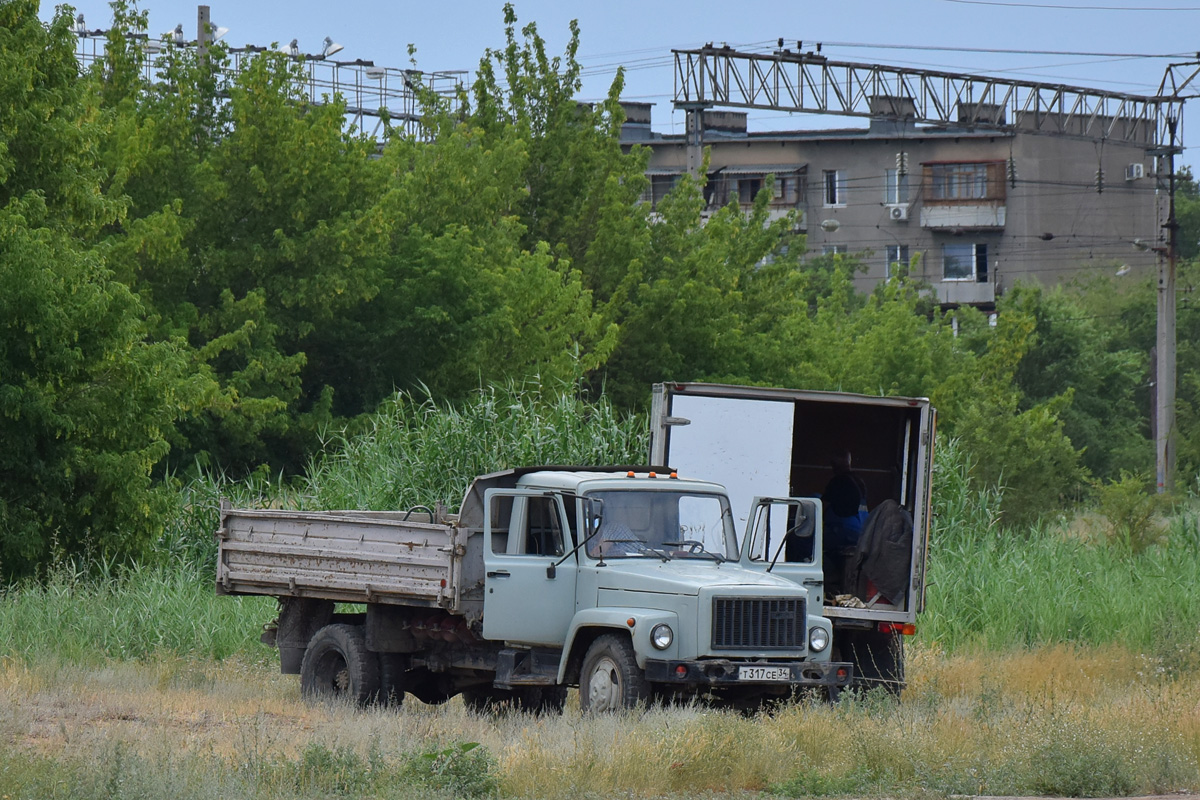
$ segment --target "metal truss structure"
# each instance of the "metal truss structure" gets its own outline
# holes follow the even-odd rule
[[[674,50],[674,102],[676,107],[692,110],[718,106],[865,117],[894,117],[942,127],[1005,129],[1090,139],[1124,141],[1162,147],[1172,143],[1170,125],[1180,123],[1185,97],[1195,97],[1196,63],[1171,66],[1157,96],[1143,96],[1086,88],[966,74],[830,60],[818,54],[793,52],[782,49],[770,54],[756,54],[710,45],[694,50]]]
[[[315,104],[329,103],[336,94],[345,100],[347,123],[376,138],[384,130],[384,119],[391,126],[413,136],[421,135],[421,93],[430,92],[443,97],[453,97],[462,90],[465,70],[433,72],[378,66],[367,60],[340,61],[317,55],[293,55],[302,76],[298,83],[308,102]],[[197,43],[155,39],[139,34],[132,37],[134,44],[142,49],[144,77],[151,81],[156,80],[166,66],[174,48],[197,48]],[[105,59],[106,30],[77,31],[76,57],[84,70]],[[250,61],[269,48],[249,45],[241,48],[224,48],[229,58],[223,74],[230,82],[247,67]]]

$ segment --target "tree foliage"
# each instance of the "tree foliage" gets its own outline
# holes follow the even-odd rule
[[[204,383],[188,376],[187,359],[177,342],[146,343],[145,312],[137,297],[106,266],[103,250],[81,244],[101,228],[120,222],[123,204],[103,191],[97,110],[77,76],[69,15],[61,11],[49,26],[39,22],[36,2],[0,3],[0,287],[0,498],[0,575],[10,578],[28,573],[51,558],[85,553],[118,557],[137,553],[160,529],[164,499],[150,472],[168,451],[167,437],[178,414],[202,398]]]

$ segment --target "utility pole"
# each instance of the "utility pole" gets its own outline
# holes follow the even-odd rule
[[[685,110],[686,165],[689,173],[694,177],[699,177],[703,162],[704,132],[704,112],[710,105],[706,103],[697,103],[693,104],[676,104]]]
[[[207,5],[199,5],[197,9],[197,53],[201,64],[206,61],[208,45],[211,39],[210,7]]]
[[[1156,339],[1156,424],[1155,429],[1156,451],[1156,487],[1160,494],[1174,489],[1175,457],[1176,336],[1176,287],[1178,223],[1175,208],[1176,175],[1174,157],[1182,149],[1176,145],[1177,118],[1171,115],[1167,120],[1169,144],[1160,151],[1166,156],[1168,171],[1168,206],[1167,219],[1163,227],[1167,231],[1165,254],[1159,249]]]

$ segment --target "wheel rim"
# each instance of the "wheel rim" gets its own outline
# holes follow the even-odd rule
[[[588,694],[589,708],[596,711],[609,711],[623,707],[623,688],[620,672],[616,663],[612,658],[605,656],[597,661],[593,668],[588,685]]]

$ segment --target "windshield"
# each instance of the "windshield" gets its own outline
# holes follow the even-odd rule
[[[689,558],[721,561],[737,559],[737,545],[728,500],[722,495],[667,491],[616,490],[596,492],[587,496],[598,502],[589,503],[592,512],[591,527],[597,534],[588,541],[587,554],[595,558],[649,557],[662,559]]]

